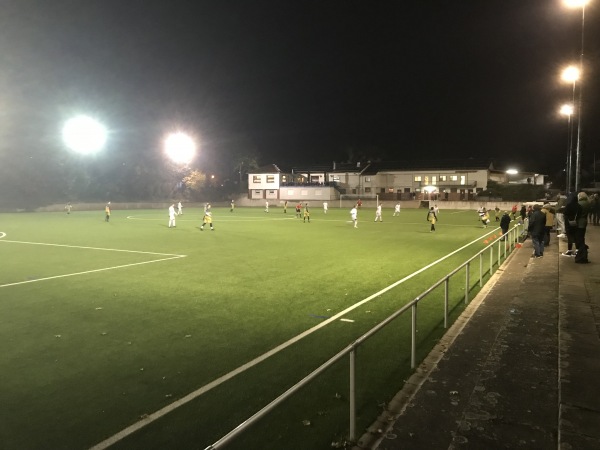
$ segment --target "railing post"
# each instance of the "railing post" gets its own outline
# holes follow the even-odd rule
[[[493,246],[490,246],[490,266],[490,278],[493,274]]]
[[[412,315],[411,324],[411,368],[414,369],[416,365],[416,342],[417,320],[417,306],[418,302],[415,302],[411,308]]]
[[[350,422],[349,427],[349,440],[354,442],[356,435],[356,393],[355,384],[356,354],[356,347],[353,347],[349,354],[349,366],[350,370],[349,379],[349,418]]]
[[[449,279],[448,276],[445,280],[444,299],[444,328],[447,329],[448,325],[448,313],[449,293]]]
[[[469,300],[469,296],[470,270],[470,262],[468,262],[465,267],[466,268],[465,281],[465,304],[467,304]]]
[[[498,240],[498,265],[500,268],[501,262],[501,257],[502,253],[501,252],[501,242],[503,241]]]
[[[483,285],[483,257],[481,253],[480,252],[479,259],[479,279],[480,289]]]

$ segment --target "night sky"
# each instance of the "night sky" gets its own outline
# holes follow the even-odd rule
[[[253,1],[103,0],[2,0],[0,19],[0,175],[11,168],[15,158],[36,157],[66,151],[59,135],[63,121],[77,113],[87,113],[99,119],[111,130],[105,157],[129,154],[141,158],[157,158],[165,133],[179,129],[194,134],[200,145],[200,154],[193,164],[202,171],[228,171],[235,155],[256,154],[261,164],[321,164],[360,158],[396,160],[467,158],[492,158],[502,165],[554,174],[564,167],[567,148],[567,121],[557,113],[560,105],[571,98],[571,87],[559,82],[560,70],[569,63],[578,63],[581,46],[581,10],[568,10],[560,0],[422,0],[411,2],[388,0]],[[583,144],[584,159],[589,165],[600,146],[600,88],[600,6],[596,0],[586,7],[586,77],[584,81]]]

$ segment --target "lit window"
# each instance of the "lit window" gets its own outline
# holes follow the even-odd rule
[[[275,183],[275,176],[273,175],[267,175],[267,183]]]
[[[421,180],[421,176],[414,176],[414,181],[416,182],[420,182]]]
[[[259,175],[254,175],[253,178],[253,183],[261,183],[261,176]]]

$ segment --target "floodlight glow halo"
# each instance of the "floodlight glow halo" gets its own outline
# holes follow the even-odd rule
[[[517,170],[513,168],[509,168],[511,169],[507,169],[506,172],[507,174],[512,175],[518,174],[518,170]]]
[[[574,106],[571,104],[565,104],[561,106],[560,111],[561,114],[567,116],[571,116],[574,112]]]
[[[107,130],[100,122],[88,116],[82,115],[69,119],[65,124],[62,131],[63,142],[72,150],[78,153],[85,154],[92,154],[102,149],[106,143],[107,137]]]
[[[563,2],[567,7],[574,8],[585,7],[589,1],[590,0],[564,0]]]
[[[172,161],[178,164],[189,164],[195,156],[196,150],[196,145],[193,139],[188,135],[182,132],[177,132],[169,134],[165,140],[165,152]]]
[[[580,71],[577,67],[573,66],[566,67],[563,71],[561,76],[564,81],[573,83],[577,81],[579,79],[580,75]]]
[[[430,194],[436,191],[437,188],[435,186],[431,186],[429,185],[424,187],[423,186],[423,190],[428,193]]]

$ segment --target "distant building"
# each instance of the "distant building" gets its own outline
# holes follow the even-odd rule
[[[249,198],[255,199],[306,200],[335,200],[343,196],[347,198],[360,197],[365,199],[378,197],[383,200],[473,200],[478,193],[487,189],[488,181],[493,181],[500,184],[532,184],[543,185],[545,175],[531,172],[512,174],[495,169],[491,161],[467,159],[430,162],[417,161],[397,162],[373,162],[346,164],[334,163],[330,166],[297,167],[284,172],[273,164],[260,168],[256,172],[248,174]]]

